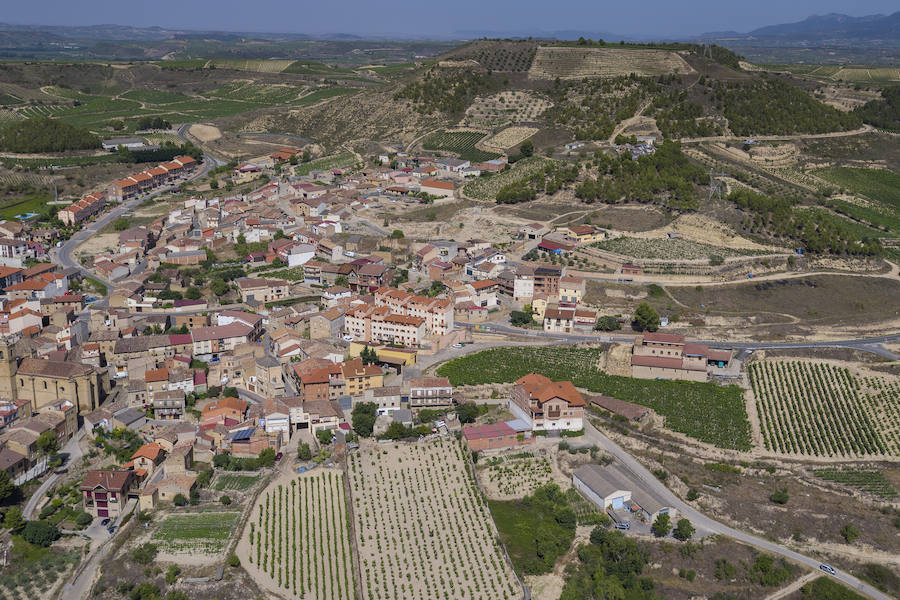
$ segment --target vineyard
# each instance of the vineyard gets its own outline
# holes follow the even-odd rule
[[[540,373],[555,381],[571,380],[575,386],[651,408],[665,419],[666,427],[717,447],[749,450],[751,446],[750,427],[740,388],[736,386],[720,386],[712,383],[660,380],[645,380],[607,374],[597,368],[603,350],[596,348],[570,347],[505,347],[486,350],[448,361],[437,369],[438,375],[449,377],[453,386],[511,382],[531,372]]]
[[[639,76],[656,76],[674,73],[687,74],[694,71],[677,53],[663,50],[641,49],[551,47],[539,47],[529,72],[529,77],[533,79],[579,79],[597,77],[608,77],[627,76],[633,73]]]
[[[466,111],[462,124],[483,125],[498,125],[513,122],[534,121],[548,109],[552,107],[552,103],[547,100],[524,91],[503,91],[495,95],[484,97],[477,97]]]
[[[249,489],[256,485],[260,480],[260,475],[247,475],[228,473],[224,473],[217,476],[212,488],[218,491],[232,490],[237,491],[244,491]]]
[[[23,118],[21,114],[13,110],[5,109],[0,108],[0,128],[10,123],[18,121]]]
[[[353,558],[348,529],[348,520],[342,472],[327,470],[290,479],[290,483],[278,483],[269,487],[258,499],[244,532],[247,543],[238,547],[242,562],[253,573],[256,580],[280,591],[288,591],[296,597],[320,600],[339,600],[357,598],[352,565]]]
[[[356,156],[352,153],[346,153],[338,155],[320,158],[309,162],[300,164],[295,167],[295,175],[306,175],[315,170],[320,170],[325,171],[337,169],[345,169],[353,166],[356,162]]]
[[[456,440],[442,439],[411,444],[364,445],[360,452],[350,455],[349,472],[355,524],[358,535],[364,597],[370,600],[417,600],[446,599],[497,600],[517,598],[522,596],[510,568],[502,556],[487,508],[467,471],[465,451]]]
[[[895,379],[853,376],[848,369],[830,364],[795,361],[762,361],[749,365],[750,381],[754,392],[766,449],[777,452],[821,456],[858,457],[900,454],[900,406],[896,401],[900,394],[900,383]]]
[[[517,126],[519,127],[508,127],[497,133],[483,142],[484,146],[506,150],[519,144],[532,136],[539,131],[538,128]]]
[[[491,457],[485,461],[484,465],[479,465],[477,471],[480,479],[486,486],[497,490],[496,494],[491,495],[492,498],[503,500],[523,497],[529,495],[537,488],[552,481],[552,467],[549,459],[544,457],[535,458],[529,451],[513,455]]]
[[[234,81],[221,86],[209,94],[213,97],[264,104],[281,104],[290,103],[295,100],[304,89],[286,85],[272,85],[238,81]]]
[[[220,69],[228,69],[252,72],[267,73],[281,73],[295,62],[293,60],[283,59],[244,60],[240,59],[215,59],[208,62],[208,65]]]
[[[422,147],[427,150],[445,151],[457,154],[461,159],[479,162],[497,158],[500,154],[487,152],[475,148],[475,144],[485,137],[484,133],[469,131],[441,131],[428,135],[422,142]]]
[[[204,513],[170,515],[165,518],[154,533],[153,538],[163,552],[174,555],[183,554],[197,554],[216,555],[223,552],[238,522],[240,514],[236,512],[208,512]]]
[[[833,469],[820,469],[812,471],[815,476],[828,481],[836,482],[879,497],[888,500],[896,498],[898,493],[887,479],[882,472],[871,470]]]

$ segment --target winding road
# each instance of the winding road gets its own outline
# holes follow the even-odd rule
[[[823,561],[799,553],[773,542],[739,530],[719,522],[707,516],[680,499],[632,456],[620,446],[607,437],[586,421],[585,426],[585,440],[596,445],[610,454],[622,469],[626,470],[633,479],[663,498],[683,516],[688,519],[697,527],[710,532],[723,535],[772,553],[809,567],[819,572],[819,566]],[[848,573],[838,570],[833,577],[854,590],[876,600],[892,600],[886,595]]]

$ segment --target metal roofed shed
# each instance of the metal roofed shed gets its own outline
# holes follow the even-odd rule
[[[651,491],[641,487],[640,482],[635,481],[616,465],[603,466],[591,464],[580,467],[573,472],[573,485],[588,499],[604,511],[610,509],[614,511],[627,509],[634,513],[636,517],[649,523],[653,523],[660,514],[668,514],[674,520],[677,515],[677,510],[667,505],[664,500]]]

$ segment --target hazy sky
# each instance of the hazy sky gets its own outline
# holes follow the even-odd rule
[[[709,31],[748,31],[761,26],[801,20],[812,14],[838,12],[857,16],[893,12],[900,8],[896,0],[861,0],[854,2],[830,0],[756,0],[750,3],[731,0],[647,0],[632,2],[618,0],[390,0],[380,2],[376,0],[214,0],[40,0],[19,3],[9,0],[0,12],[0,22],[24,24],[71,25],[111,24],[198,29],[306,33],[403,33],[415,35],[447,35],[461,30],[531,32],[537,33],[556,30],[606,31],[631,36],[688,36]]]

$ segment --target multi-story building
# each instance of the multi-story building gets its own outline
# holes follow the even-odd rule
[[[246,303],[250,299],[263,303],[282,300],[287,298],[289,294],[289,285],[286,280],[280,279],[250,278],[239,278],[235,281],[241,294],[242,302]]]
[[[409,408],[412,409],[446,407],[451,406],[453,402],[453,389],[448,378],[444,377],[418,377],[409,380]]]
[[[416,295],[394,288],[386,287],[378,289],[375,293],[375,306],[387,306],[392,313],[406,316],[419,317],[425,320],[428,333],[434,336],[441,336],[449,334],[455,328],[454,315],[454,308],[452,300],[440,298],[431,298],[424,296]]]
[[[513,414],[529,423],[534,430],[579,430],[583,428],[583,417],[585,402],[580,394],[570,381],[554,382],[539,374],[532,373],[517,380],[509,398],[508,407]]]
[[[106,518],[116,518],[121,514],[125,506],[128,495],[136,485],[135,473],[131,470],[93,470],[87,472],[80,487],[83,497],[83,506],[85,511],[95,517]]]

